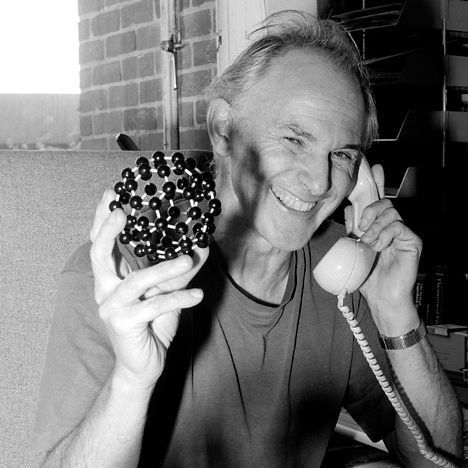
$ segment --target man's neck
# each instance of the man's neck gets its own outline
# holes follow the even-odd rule
[[[279,304],[284,296],[288,279],[292,253],[276,249],[270,246],[263,239],[259,239],[254,235],[250,235],[248,240],[245,233],[241,242],[235,242],[235,236],[225,236],[215,235],[216,242],[222,253],[228,272],[235,283],[241,288],[257,299],[273,304]]]

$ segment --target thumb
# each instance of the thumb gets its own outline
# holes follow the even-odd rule
[[[121,209],[116,209],[105,219],[98,232],[91,247],[90,257],[95,280],[95,298],[99,304],[119,282],[113,251],[115,244],[116,238],[125,226],[126,222],[126,217],[124,213]]]
[[[346,234],[349,235],[351,234],[353,226],[353,209],[352,205],[349,205],[345,207],[344,212],[345,226],[346,230]]]
[[[383,166],[379,164],[376,164],[372,166],[372,171],[375,182],[378,190],[379,198],[381,199],[385,197],[385,176]]]
[[[90,239],[93,243],[103,223],[110,213],[109,205],[115,198],[115,193],[112,189],[107,189],[104,193],[99,203],[96,208],[95,213],[94,221],[90,233]]]

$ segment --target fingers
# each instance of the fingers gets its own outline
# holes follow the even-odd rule
[[[148,299],[135,304],[128,308],[120,309],[116,309],[106,302],[105,306],[100,308],[100,316],[103,321],[110,324],[115,333],[119,335],[124,335],[128,334],[129,330],[142,329],[147,327],[149,323],[169,313],[174,312],[197,305],[203,299],[203,292],[197,289],[186,290],[178,291]],[[153,328],[153,332],[158,333],[159,332]]]
[[[395,240],[399,241],[399,249],[413,252],[420,256],[422,248],[422,243],[418,236],[411,231],[403,222],[399,214],[389,200],[381,200],[367,207],[363,214],[360,225],[360,229],[366,232],[361,237],[361,241],[371,246],[376,251],[381,252],[390,246]]]
[[[126,217],[124,213],[121,209],[117,209],[109,214],[107,218],[102,223],[99,230],[95,236],[91,250],[91,257],[93,264],[105,265],[111,269],[114,264],[112,253],[114,247],[115,239],[124,228],[126,223]]]
[[[112,298],[112,301],[117,304],[130,304],[138,300],[143,296],[149,298],[156,297],[159,301],[160,293],[167,291],[172,291],[176,288],[168,289],[163,285],[169,284],[176,279],[180,289],[186,286],[195,273],[191,271],[193,264],[192,259],[188,256],[184,255],[173,260],[162,262],[156,265],[140,270],[132,272],[122,281]]]
[[[201,268],[207,259],[209,254],[209,248],[200,248],[196,247],[194,251],[194,256],[192,257],[193,265],[191,269],[184,274],[179,277],[172,278],[165,281],[157,285],[163,292],[176,290],[185,287],[198,272]]]
[[[418,236],[417,236],[405,225],[400,221],[398,220],[386,226],[379,232],[378,236],[371,244],[373,249],[378,252],[381,252],[388,248],[395,240],[398,240],[398,249],[414,253],[419,259],[422,249],[422,243]]]
[[[93,243],[95,239],[103,222],[110,214],[109,205],[115,198],[115,192],[111,189],[107,189],[104,193],[96,209],[95,214],[93,225],[90,232],[90,238]]]
[[[150,322],[167,313],[186,308],[193,307],[199,303],[203,297],[203,292],[199,289],[191,289],[178,291],[167,294],[152,297],[152,298],[142,301],[132,308],[133,321],[143,324]]]
[[[91,263],[95,281],[95,298],[98,304],[101,304],[115,288],[119,283],[120,279],[117,273],[117,267],[113,255],[113,251],[116,237],[126,224],[126,217],[122,210],[115,210],[105,219],[96,235],[90,251]]]
[[[384,224],[387,219],[391,221],[398,219],[402,220],[398,213],[393,206],[392,202],[388,199],[383,199],[369,205],[364,209],[358,226],[361,231],[366,232],[370,227],[378,219],[383,216],[383,217],[379,222]]]
[[[385,197],[385,176],[383,167],[379,164],[374,164],[376,165],[372,166],[372,171],[373,175],[377,188],[379,196],[381,199]]]
[[[399,214],[391,204],[385,203],[383,200],[379,202],[380,206],[369,206],[370,209],[366,212],[365,210],[359,226],[365,233],[361,236],[361,240],[366,243],[371,244],[376,241],[383,229],[392,223],[402,220]]]
[[[155,286],[148,289],[144,294],[144,298],[149,298],[162,293],[169,292],[181,289],[185,287],[197,273],[203,265],[207,259],[209,254],[209,248],[205,248],[201,249],[196,247],[194,251],[194,256],[192,257],[193,265],[191,269],[186,273],[176,277],[168,279]]]

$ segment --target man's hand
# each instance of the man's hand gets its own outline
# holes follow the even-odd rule
[[[128,265],[113,255],[115,248],[115,239],[127,223],[125,213],[119,209],[110,214],[108,206],[113,197],[112,191],[107,191],[96,211],[96,216],[91,235],[93,243],[91,249],[91,258],[95,281],[95,298],[98,305],[100,315],[106,326],[116,357],[116,362],[114,372],[130,383],[142,388],[152,388],[163,371],[167,350],[176,332],[181,309],[194,306],[202,300],[203,294],[199,289],[185,289],[189,282],[202,266],[208,255],[208,249],[197,249],[194,259],[184,256],[152,266],[142,270],[130,272]]]
[[[361,237],[362,242],[368,245],[379,254],[376,264],[371,274],[360,290],[366,298],[377,321],[400,323],[403,327],[408,323],[413,323],[417,326],[418,321],[414,313],[412,293],[418,270],[419,259],[422,251],[422,241],[403,223],[399,214],[388,199],[382,198],[364,209],[358,228],[365,233]],[[384,174],[381,166],[377,165],[372,168],[375,180],[381,197],[384,197]],[[349,211],[352,207],[347,207],[345,214],[347,226],[352,218]],[[392,311],[392,315],[387,317],[383,316],[376,317],[380,311]],[[399,313],[403,317],[398,317]]]

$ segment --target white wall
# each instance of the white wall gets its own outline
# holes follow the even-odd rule
[[[217,25],[220,38],[220,43],[218,51],[218,73],[222,72],[233,60],[248,44],[248,35],[255,27],[259,23],[268,15],[275,12],[286,9],[294,9],[306,11],[315,15],[317,14],[317,0],[217,0],[216,10],[217,16]]]

